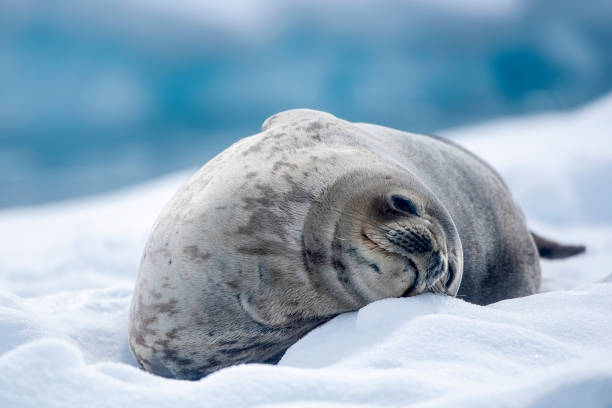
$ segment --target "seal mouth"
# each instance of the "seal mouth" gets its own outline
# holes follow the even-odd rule
[[[407,255],[398,251],[390,250],[381,243],[369,236],[365,230],[362,230],[361,236],[369,249],[388,256],[393,256],[402,259],[415,274],[413,281],[399,297],[410,297],[418,295],[425,292],[430,292],[442,295],[449,295],[448,290],[454,279],[456,273],[451,262],[446,263],[441,259],[439,251],[432,251],[431,259],[426,271],[420,271],[415,262]],[[429,253],[431,251],[422,251]],[[441,272],[440,268],[444,269]]]
[[[420,293],[414,293],[414,292],[418,285],[419,281],[419,271],[417,265],[408,257],[404,255],[394,252],[388,250],[382,245],[373,239],[369,237],[365,231],[362,231],[362,237],[370,249],[374,250],[387,256],[393,256],[398,257],[407,262],[412,269],[415,273],[415,277],[411,283],[407,288],[399,297],[409,297],[414,296]]]
[[[408,261],[413,269],[416,271],[416,275],[412,282],[408,287],[400,296],[401,297],[410,297],[416,295],[420,293],[413,293],[416,289],[419,281],[418,270],[416,266],[412,260],[408,259]]]

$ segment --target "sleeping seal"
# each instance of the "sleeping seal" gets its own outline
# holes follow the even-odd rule
[[[129,345],[138,363],[147,371],[171,378],[197,379],[226,366],[250,362],[277,362],[288,347],[313,328],[343,312],[354,311],[377,299],[416,295],[427,291],[461,297],[467,301],[484,305],[498,300],[534,294],[540,286],[539,256],[561,257],[580,252],[585,248],[564,246],[531,234],[501,177],[486,163],[455,144],[433,137],[407,133],[379,126],[347,122],[326,113],[309,110],[291,110],[273,116],[264,122],[262,132],[237,142],[201,168],[181,187],[156,220],[143,255],[130,310]]]

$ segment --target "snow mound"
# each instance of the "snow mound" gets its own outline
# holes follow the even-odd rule
[[[536,231],[565,241],[588,244],[588,253],[564,262],[543,262],[543,293],[482,307],[454,298],[427,295],[411,298],[381,300],[352,313],[343,314],[315,329],[289,349],[278,365],[242,365],[221,370],[197,382],[175,381],[150,375],[138,369],[127,347],[127,316],[132,287],[144,242],[157,213],[191,171],[111,194],[69,202],[0,212],[0,229],[5,237],[0,248],[0,373],[0,407],[167,406],[247,407],[446,406],[584,406],[603,407],[612,405],[612,221],[612,193],[607,181],[612,169],[612,97],[607,97],[579,111],[507,120],[445,132],[492,163],[504,176]]]

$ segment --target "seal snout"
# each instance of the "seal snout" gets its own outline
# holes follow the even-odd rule
[[[455,277],[455,273],[453,263],[445,256],[438,251],[431,254],[426,271],[425,279],[427,288],[432,290],[437,293],[447,293],[453,283]]]
[[[426,229],[416,228],[410,228],[403,226],[399,226],[396,228],[388,231],[385,235],[388,245],[389,250],[406,257],[411,260],[411,264],[418,274],[414,284],[401,296],[409,296],[417,294],[427,290],[432,290],[438,293],[446,293],[447,289],[452,282],[454,277],[454,273],[451,266],[444,248],[439,246],[431,235]]]
[[[432,285],[444,271],[444,262],[442,257],[439,251],[435,251],[431,256],[426,270],[425,277],[426,282],[428,285]]]
[[[392,244],[404,250],[409,253],[424,253],[432,251],[433,249],[432,241],[428,234],[408,229],[404,227],[400,227],[389,231],[386,234],[387,240]]]

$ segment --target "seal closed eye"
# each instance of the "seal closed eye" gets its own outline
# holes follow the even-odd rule
[[[415,205],[407,198],[400,195],[392,195],[391,200],[394,208],[399,211],[412,215],[418,216],[418,214]]]
[[[373,125],[349,123],[326,113],[308,110],[293,110],[274,115],[265,121],[261,133],[239,141],[203,166],[173,197],[156,220],[144,251],[130,309],[128,345],[143,369],[166,377],[197,379],[222,368],[239,363],[279,361],[285,350],[310,330],[341,313],[356,310],[379,299],[433,292],[480,304],[536,293],[540,284],[539,256],[564,257],[584,251],[584,247],[562,245],[530,233],[506,186],[492,168],[466,150],[450,142]]]

